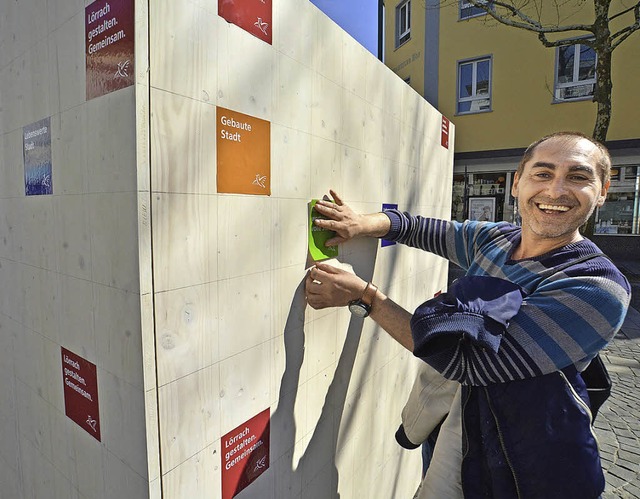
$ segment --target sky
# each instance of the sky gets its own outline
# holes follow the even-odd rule
[[[310,0],[316,6],[339,25],[373,54],[378,56],[378,0]]]

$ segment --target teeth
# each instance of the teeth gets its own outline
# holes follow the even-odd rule
[[[564,212],[569,211],[570,207],[566,206],[560,206],[544,204],[540,204],[538,205],[541,210],[557,211]]]

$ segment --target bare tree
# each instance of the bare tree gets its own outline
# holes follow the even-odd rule
[[[535,33],[545,47],[559,47],[580,44],[591,47],[596,55],[596,78],[593,96],[593,100],[597,105],[597,112],[592,137],[602,142],[606,140],[612,113],[611,98],[613,85],[611,73],[613,51],[632,34],[640,29],[640,0],[622,0],[618,11],[611,13],[612,0],[466,0],[470,4],[481,9],[499,23]],[[583,9],[591,5],[593,9],[593,22],[589,24],[563,24],[562,13],[577,9]]]

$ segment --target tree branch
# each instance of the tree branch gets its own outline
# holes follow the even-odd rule
[[[572,37],[572,38],[554,41],[549,41],[545,33],[538,33],[538,38],[545,47],[549,48],[565,46],[571,45],[579,43],[583,45],[586,45],[595,49],[595,44],[593,43],[593,39],[580,36]]]
[[[617,18],[626,14],[631,11],[636,11],[635,15],[637,19],[637,13],[640,6],[640,3],[637,4],[615,14],[609,18],[609,22],[610,22]]]
[[[611,43],[611,51],[617,47],[632,34],[640,29],[640,23],[637,23],[624,29],[612,36],[612,39],[619,37],[619,38]]]
[[[618,46],[632,34],[640,29],[640,2],[633,7],[634,13],[635,23],[622,29],[611,36],[611,50],[615,49]]]
[[[466,0],[472,5],[481,9],[501,24],[522,29],[540,34],[553,33],[559,33],[575,31],[587,31],[593,34],[594,28],[592,25],[578,24],[563,26],[544,26],[538,21],[529,17],[511,5],[499,0]],[[506,10],[514,17],[521,19],[521,21],[515,21],[503,14],[498,14],[495,10],[491,8],[492,5],[500,7]]]

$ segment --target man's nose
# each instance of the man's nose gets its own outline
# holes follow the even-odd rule
[[[566,181],[562,178],[554,178],[547,186],[547,190],[552,197],[560,197],[568,192],[568,186]]]

